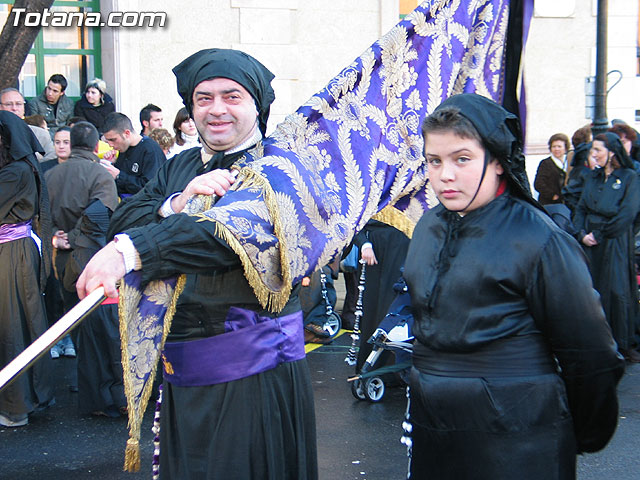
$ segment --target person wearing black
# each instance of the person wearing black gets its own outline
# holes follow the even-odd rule
[[[317,479],[314,406],[308,367],[305,360],[302,315],[296,287],[285,306],[276,316],[262,307],[246,277],[239,257],[219,235],[214,222],[200,222],[194,217],[182,213],[188,199],[195,194],[224,195],[234,181],[229,169],[263,138],[274,93],[270,84],[274,75],[254,58],[242,52],[222,49],[209,49],[194,54],[174,68],[180,94],[198,129],[203,148],[184,151],[163,165],[155,177],[136,195],[119,206],[112,219],[109,236],[116,234],[115,238],[90,261],[78,282],[80,296],[102,284],[109,296],[116,296],[115,281],[131,269],[141,270],[143,281],[187,272],[185,288],[179,297],[163,354],[164,372],[160,429],[160,478],[257,479]],[[256,343],[249,340],[257,327],[283,321],[290,326],[292,336],[281,331],[272,336],[270,331]],[[281,341],[282,355],[276,364],[258,357],[259,351],[272,352]],[[228,361],[208,362],[197,356],[229,350]],[[196,374],[201,377],[195,384],[191,378]]]
[[[119,196],[128,197],[140,191],[144,186],[155,174],[160,166],[165,162],[166,158],[160,146],[148,137],[141,135],[134,131],[130,119],[122,113],[114,112],[107,116],[104,126],[104,137],[111,147],[120,152],[114,164],[107,160],[102,160],[102,164],[111,174],[115,180]]]
[[[105,133],[103,128],[106,117],[111,113],[115,111],[115,106],[112,99],[106,91],[106,82],[101,79],[95,79],[88,83],[85,89],[84,94],[75,104],[74,109],[74,115],[82,118],[94,125],[100,134]]]
[[[50,269],[51,255],[51,225],[47,192],[34,152],[43,152],[39,142],[24,121],[12,112],[0,111],[0,340],[0,367],[7,365],[44,332],[47,327],[46,309],[42,295]],[[26,372],[0,393],[0,425],[6,427],[20,427],[28,424],[28,415],[53,403],[53,383],[51,358],[46,354]]]
[[[591,127],[587,125],[575,131],[571,139],[572,144],[574,148],[568,155],[568,177],[565,185],[562,190],[562,194],[564,202],[571,212],[573,213],[580,199],[586,178],[589,174],[590,170],[594,168],[595,164],[590,155],[592,134],[591,133]]]
[[[556,225],[531,196],[525,167],[520,126],[517,117],[487,98],[474,94],[461,94],[445,100],[423,123],[424,149],[431,184],[441,204],[424,214],[413,232],[404,271],[413,305],[415,342],[410,380],[410,404],[406,443],[411,446],[410,478],[521,480],[575,479],[577,453],[602,450],[615,431],[618,415],[616,386],[624,370],[624,362],[618,353],[579,243]]]
[[[587,177],[582,195],[575,212],[574,223],[578,231],[576,237],[583,245],[588,258],[595,287],[601,295],[603,306],[620,352],[631,362],[640,362],[640,354],[635,349],[634,335],[635,323],[638,313],[637,284],[634,262],[634,222],[638,214],[640,203],[640,184],[632,163],[618,136],[611,131],[594,137],[591,153],[600,168],[596,169]]]

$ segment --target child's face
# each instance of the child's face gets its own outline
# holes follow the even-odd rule
[[[477,140],[460,137],[451,131],[429,133],[425,139],[425,151],[428,164],[428,178],[438,198],[445,208],[452,211],[456,211],[463,215],[487,204],[495,198],[500,182],[500,175],[504,173],[502,166],[496,161],[492,161],[488,164],[483,180],[482,175],[484,163],[485,150]]]

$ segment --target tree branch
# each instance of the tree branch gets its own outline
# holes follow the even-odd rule
[[[47,8],[51,7],[54,0],[16,0],[12,10],[9,15],[0,35],[0,65],[2,65],[2,69],[0,69],[0,89],[18,86],[18,75],[41,28],[42,27],[26,27],[22,20],[19,25],[14,26],[15,18],[14,8],[25,8],[22,18],[26,13],[35,12],[41,13]]]

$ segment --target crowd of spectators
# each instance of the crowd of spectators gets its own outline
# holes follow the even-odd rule
[[[640,229],[640,149],[637,132],[621,120],[613,120],[608,132],[592,137],[590,124],[579,128],[572,136],[572,150],[566,134],[558,133],[551,136],[548,143],[551,155],[540,162],[534,182],[534,186],[538,193],[538,201],[556,218],[563,218],[562,226],[580,242],[589,260],[590,269],[595,288],[600,294],[607,318],[620,352],[628,362],[640,363],[638,349],[638,335],[640,331],[638,317],[638,276],[639,268],[635,247],[635,238]]]
[[[136,129],[128,116],[118,111],[105,82],[97,77],[87,83],[79,100],[74,103],[66,94],[68,82],[62,74],[53,74],[40,95],[28,101],[17,88],[0,90],[0,110],[11,133],[5,143],[23,141],[33,155],[34,172],[27,185],[6,185],[23,173],[14,162],[2,160],[11,168],[0,165],[4,173],[2,188],[8,193],[13,188],[23,188],[22,195],[2,196],[2,211],[15,212],[17,203],[32,208],[21,218],[5,217],[1,228],[20,220],[31,225],[28,216],[45,217],[34,202],[38,185],[46,192],[51,230],[38,230],[40,240],[55,252],[47,267],[47,275],[41,282],[34,278],[30,289],[43,290],[43,303],[36,302],[28,308],[19,304],[25,292],[8,289],[7,295],[13,299],[4,303],[16,320],[10,325],[3,319],[1,329],[14,332],[6,337],[0,354],[5,364],[78,302],[74,283],[91,256],[105,244],[109,219],[119,202],[143,188],[164,162],[184,149],[201,147],[195,126],[184,108],[177,112],[174,127],[175,136],[162,126],[162,110],[152,103],[142,107],[139,115],[141,130]],[[100,306],[82,325],[51,348],[50,355],[39,360],[33,374],[0,393],[0,426],[26,426],[29,414],[50,404],[52,400],[51,369],[56,367],[55,359],[77,356],[78,384],[68,387],[77,393],[80,413],[112,417],[126,415],[117,310],[117,302]],[[25,248],[20,265],[7,265],[14,273],[29,278],[40,270],[29,244],[22,241],[2,249],[2,262],[16,255],[15,248]],[[33,132],[38,143],[33,143],[28,131]],[[24,269],[33,271],[27,277]]]

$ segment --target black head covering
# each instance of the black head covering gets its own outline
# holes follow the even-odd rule
[[[631,159],[625,149],[623,145],[619,136],[612,132],[606,132],[602,134],[606,137],[605,144],[606,148],[614,154],[621,166],[620,167],[634,169],[633,164]],[[596,141],[600,140],[599,135],[593,140]]]
[[[576,146],[574,150],[574,154],[571,163],[571,167],[582,167],[586,165],[589,155],[592,144],[590,141],[585,143],[581,143]]]
[[[460,114],[472,123],[480,135],[484,147],[492,156],[498,160],[504,169],[513,192],[519,196],[539,207],[538,203],[532,198],[528,178],[526,172],[525,158],[522,152],[522,136],[520,124],[518,117],[493,101],[480,95],[471,93],[466,93],[449,97],[436,108],[436,112],[443,108],[454,108],[459,110]]]
[[[201,82],[218,77],[227,78],[235,81],[241,85],[252,95],[259,113],[258,118],[260,131],[265,135],[271,103],[275,100],[275,95],[270,83],[274,76],[268,69],[253,57],[241,51],[226,49],[204,49],[192,55],[172,69],[176,77],[178,91],[189,114],[192,114],[194,88]]]
[[[14,160],[18,160],[37,152],[43,154],[44,150],[35,136],[27,124],[14,113],[6,111],[0,111],[0,133],[4,142],[8,147],[10,155]]]
[[[48,194],[39,164],[35,156],[35,152],[44,153],[44,150],[27,124],[14,113],[7,111],[0,111],[0,133],[3,144],[7,147],[9,154],[15,161],[22,160],[30,165],[34,173],[38,190],[38,212],[34,225],[36,232],[42,241],[42,268],[40,268],[40,288],[44,290],[51,266],[51,221]]]

